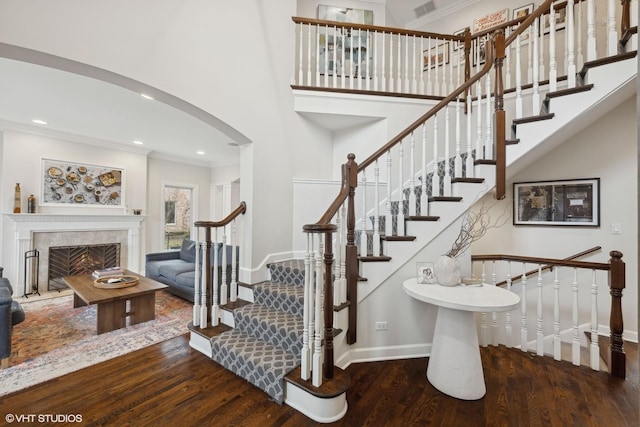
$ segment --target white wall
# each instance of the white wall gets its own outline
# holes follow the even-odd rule
[[[564,258],[594,246],[602,246],[602,251],[584,259],[585,261],[608,262],[610,250],[620,250],[624,255],[623,259],[626,263],[626,288],[623,294],[623,309],[625,330],[637,332],[638,270],[638,211],[637,202],[638,186],[637,179],[638,163],[637,150],[636,99],[631,98],[536,162],[522,171],[508,183],[506,199],[497,203],[492,210],[493,215],[504,209],[511,209],[513,198],[512,182],[521,182],[600,177],[601,201],[600,205],[601,227],[565,227],[515,226],[510,223],[498,229],[493,229],[473,245],[472,250],[474,254],[502,253],[557,258]],[[611,234],[611,223],[620,223],[622,232],[618,235]],[[483,200],[487,204],[495,203],[488,194]]]

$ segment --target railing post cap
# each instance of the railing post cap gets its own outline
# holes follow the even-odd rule
[[[622,256],[623,258],[623,253],[619,251],[615,250],[614,250],[609,253],[609,254],[611,257],[617,260],[621,260]]]

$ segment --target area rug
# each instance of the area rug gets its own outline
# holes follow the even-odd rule
[[[175,337],[188,332],[187,325],[192,317],[193,304],[160,290],[156,295],[156,316],[154,320],[98,335],[96,331],[96,305],[73,308],[73,296],[69,295],[48,299],[22,303],[27,318],[24,322],[14,327],[12,339],[12,352],[9,368],[0,370],[0,396],[7,394],[122,355]]]

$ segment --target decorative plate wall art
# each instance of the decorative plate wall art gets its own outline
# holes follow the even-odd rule
[[[42,159],[42,166],[40,206],[82,206],[105,207],[124,207],[124,169],[114,167],[47,159]]]

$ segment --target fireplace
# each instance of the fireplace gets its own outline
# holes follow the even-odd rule
[[[94,270],[120,266],[120,243],[113,243],[111,244],[49,247],[48,270],[48,278],[47,282],[48,290],[59,290],[67,287],[62,278],[66,276],[87,274],[91,274]]]
[[[14,295],[25,286],[23,274],[25,262],[24,253],[37,248],[40,253],[40,266],[38,276],[41,289],[48,280],[48,251],[49,247],[94,245],[120,243],[120,266],[137,273],[143,273],[144,241],[142,237],[144,215],[81,215],[41,214],[3,214],[5,221],[3,235],[6,242],[11,241],[13,248],[5,246],[3,253],[4,273],[14,285]]]

